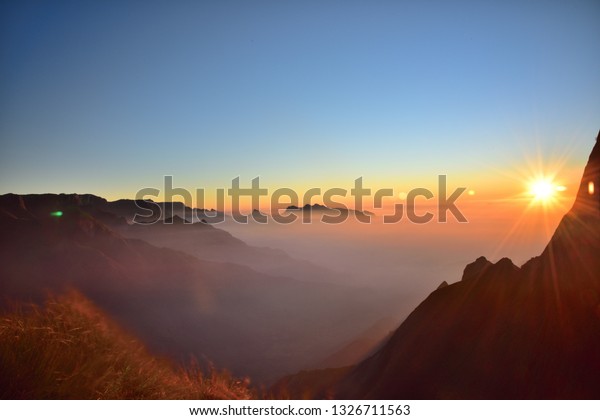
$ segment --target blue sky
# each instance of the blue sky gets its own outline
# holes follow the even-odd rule
[[[171,174],[179,187],[227,187],[233,177],[241,176],[242,184],[259,175],[267,186],[292,187],[350,184],[359,175],[380,185],[445,173],[467,178],[489,167],[511,166],[536,149],[548,156],[568,150],[572,165],[583,165],[600,125],[600,2],[599,1],[281,1],[75,1],[71,2],[3,1],[0,8],[0,192],[91,192],[111,198],[132,197],[140,187],[161,187],[163,175]]]

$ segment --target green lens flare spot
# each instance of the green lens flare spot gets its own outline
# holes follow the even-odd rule
[[[50,215],[54,217],[60,217],[64,214],[63,213],[62,211],[53,211],[55,212],[51,212]]]

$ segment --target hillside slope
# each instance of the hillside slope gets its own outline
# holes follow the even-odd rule
[[[78,293],[71,292],[63,297],[50,299],[42,306],[20,304],[10,312],[1,314],[0,323],[0,399],[248,399],[256,396],[245,381],[236,379],[225,372],[212,372],[206,376],[196,368],[178,369],[168,362],[151,356],[138,341],[124,333],[88,300]]]

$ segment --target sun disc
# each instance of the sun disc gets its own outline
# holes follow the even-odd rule
[[[534,181],[531,185],[530,192],[533,196],[535,200],[541,201],[543,202],[547,201],[552,198],[552,197],[557,190],[556,186],[550,181],[543,179]]]

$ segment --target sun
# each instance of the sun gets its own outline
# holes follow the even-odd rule
[[[555,187],[552,182],[544,179],[540,179],[533,182],[531,186],[530,192],[536,200],[545,201],[552,197],[555,192]]]
[[[556,198],[557,192],[565,191],[565,187],[554,183],[553,180],[546,178],[539,178],[530,182],[529,194],[533,197],[533,201],[539,202],[543,204],[548,204],[553,202]]]

